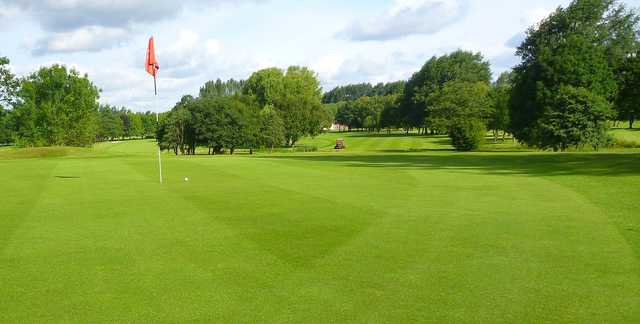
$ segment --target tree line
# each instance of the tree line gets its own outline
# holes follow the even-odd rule
[[[140,138],[138,139],[151,138],[155,138],[157,130],[157,118],[156,114],[149,111],[145,112],[134,112],[124,107],[118,108],[114,106],[106,105],[100,105],[98,109],[98,130],[96,137],[96,141],[109,141]]]
[[[198,147],[207,147],[209,154],[233,153],[238,149],[252,149],[294,146],[301,137],[317,135],[332,122],[331,116],[322,105],[322,93],[319,80],[314,72],[304,67],[292,66],[285,70],[275,68],[263,69],[252,74],[248,80],[239,81],[233,80],[225,81],[219,80],[207,82],[200,90],[198,97],[184,96],[169,113],[164,114],[159,126],[158,137],[160,148],[179,154],[195,154]]]
[[[562,150],[591,146],[595,149],[612,144],[608,132],[611,122],[625,120],[631,128],[640,113],[640,68],[639,15],[616,0],[574,0],[566,7],[559,7],[549,16],[528,30],[524,42],[516,49],[521,61],[512,71],[505,72],[493,82],[490,64],[482,54],[460,50],[430,59],[407,80],[373,85],[367,83],[341,86],[323,94],[316,73],[304,67],[270,68],[255,72],[246,80],[212,81],[205,83],[197,97],[186,96],[164,115],[155,130],[160,147],[177,153],[194,154],[197,147],[208,147],[211,154],[236,150],[295,145],[303,136],[315,136],[335,121],[347,128],[375,131],[402,129],[408,133],[417,129],[420,134],[448,134],[456,148],[462,150],[476,149],[483,142],[488,130],[493,131],[495,139],[508,133],[521,143],[542,149]],[[98,104],[99,90],[86,76],[58,65],[41,69],[23,79],[11,75],[6,58],[0,58],[0,142],[34,146],[49,145],[89,145],[98,140],[150,135],[155,129],[151,114],[138,114]]]
[[[86,76],[60,65],[46,66],[23,78],[18,78],[8,69],[9,59],[0,58],[0,144],[16,144],[26,146],[87,146],[99,141],[133,138],[155,137],[157,126],[155,115],[150,112],[143,113],[130,111],[124,107],[120,108],[98,104],[99,90]]]
[[[348,127],[375,130],[386,128],[418,129],[420,133],[449,134],[456,148],[463,150],[476,149],[484,139],[487,129],[492,130],[495,138],[508,132],[524,144],[542,149],[565,150],[571,147],[591,146],[597,148],[609,145],[612,141],[607,131],[611,121],[628,121],[631,129],[640,114],[640,68],[638,14],[621,3],[613,0],[575,0],[565,8],[560,7],[548,17],[528,30],[524,42],[518,47],[517,54],[523,60],[511,71],[505,72],[493,83],[489,62],[479,53],[459,51],[431,59],[405,83],[401,94],[383,95],[371,94],[367,85],[341,86],[329,92],[325,102],[338,100],[335,120]],[[381,110],[381,101],[386,103]]]

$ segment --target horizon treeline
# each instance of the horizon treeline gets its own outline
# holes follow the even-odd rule
[[[219,154],[226,150],[232,155],[239,148],[247,149],[270,148],[295,145],[301,137],[317,135],[332,122],[332,117],[324,108],[321,101],[322,93],[319,80],[316,73],[304,67],[292,66],[285,70],[274,68],[264,69],[253,73],[247,81],[230,80],[225,82],[220,80],[207,82],[200,90],[198,97],[186,96],[169,112],[164,114],[159,127],[158,138],[160,147],[165,150],[170,150],[177,154],[195,154],[197,147],[207,147],[209,154]]]
[[[612,122],[627,121],[631,129],[640,114],[640,66],[639,17],[637,12],[614,0],[574,0],[565,8],[559,7],[548,17],[527,31],[525,40],[516,50],[522,61],[512,70],[502,74],[492,83],[490,65],[482,54],[459,50],[449,54],[432,58],[406,82],[401,94],[367,95],[371,85],[349,85],[336,88],[326,101],[331,102],[336,112],[336,121],[350,129],[375,130],[401,128],[407,131],[417,128],[421,133],[448,134],[456,148],[463,150],[475,149],[483,142],[487,130],[492,130],[495,138],[500,134],[511,133],[520,143],[541,149],[563,150],[590,146],[596,149],[613,144],[608,130]]]
[[[0,145],[13,143],[24,146],[87,146],[100,141],[155,137],[157,130],[156,115],[150,112],[133,112],[126,108],[98,104],[99,90],[86,76],[60,65],[44,67],[22,79],[15,78],[5,66],[10,62],[3,57],[0,61],[0,130]]]
[[[588,146],[598,149],[612,144],[608,131],[612,123],[627,121],[631,129],[640,114],[640,19],[636,11],[615,0],[575,0],[565,7],[559,7],[549,16],[528,30],[525,39],[516,51],[522,61],[510,71],[503,73],[493,83],[490,64],[482,54],[461,50],[430,59],[407,80],[372,85],[365,83],[340,86],[323,93],[316,73],[305,67],[271,68],[255,72],[246,80],[212,81],[205,83],[197,97],[186,96],[162,117],[155,130],[160,146],[175,153],[194,154],[197,147],[207,147],[212,154],[244,148],[250,149],[267,147],[294,146],[303,136],[315,136],[335,122],[348,130],[358,129],[375,131],[403,129],[407,134],[414,129],[421,134],[447,134],[458,150],[473,150],[481,145],[488,131],[492,131],[495,139],[511,134],[520,143],[541,149],[563,150]],[[135,136],[148,137],[154,128],[150,114],[135,114],[110,107],[100,107],[98,101],[99,91],[87,77],[57,65],[42,69],[24,78],[16,79],[8,69],[8,59],[0,57],[0,142],[31,146],[54,145],[90,145],[96,141]]]

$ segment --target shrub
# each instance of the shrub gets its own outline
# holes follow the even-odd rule
[[[296,145],[293,150],[294,152],[299,153],[303,153],[316,152],[318,151],[318,147],[317,146],[305,145]]]
[[[449,136],[455,149],[459,151],[468,151],[477,150],[483,143],[487,131],[484,122],[479,119],[468,119],[466,120],[459,120],[451,123],[449,131]]]
[[[604,98],[593,93],[587,89],[568,86],[562,86],[555,96],[553,103],[554,107],[546,111],[538,121],[538,142],[537,146],[543,149],[552,149],[556,151],[564,151],[573,146],[580,150],[586,145],[592,146],[596,150],[601,147],[605,147],[611,144],[612,140],[608,132],[607,120],[611,117],[611,106]]]
[[[632,140],[622,139],[616,139],[612,145],[612,147],[617,148],[640,148],[640,143]]]

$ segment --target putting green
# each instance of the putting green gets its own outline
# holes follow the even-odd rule
[[[158,185],[153,142],[144,141],[102,144],[93,149],[68,150],[50,157],[0,150],[0,293],[0,322],[405,322],[585,322],[638,323],[640,313],[640,150],[594,153],[542,153],[495,147],[496,152],[454,154],[441,138],[330,134],[302,143],[321,143],[321,153],[177,157],[165,154],[166,185]],[[336,137],[346,137],[348,150],[334,153],[327,148]]]

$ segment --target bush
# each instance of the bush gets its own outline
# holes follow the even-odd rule
[[[640,143],[632,140],[622,139],[616,139],[611,146],[615,148],[640,148]]]
[[[609,146],[612,142],[608,129],[607,121],[611,116],[611,106],[606,99],[591,92],[587,89],[568,86],[561,86],[553,101],[553,108],[544,113],[538,121],[537,134],[538,141],[537,146],[543,149],[552,149],[556,151],[564,151],[572,146],[580,150],[586,145],[592,146],[596,150],[601,147]]]
[[[297,145],[293,148],[293,152],[300,153],[318,152],[318,148],[317,146],[303,145]]]
[[[486,127],[483,121],[479,119],[470,119],[468,120],[461,120],[452,122],[449,131],[449,136],[455,149],[459,151],[468,151],[477,150],[483,144],[486,133],[487,132]]]

